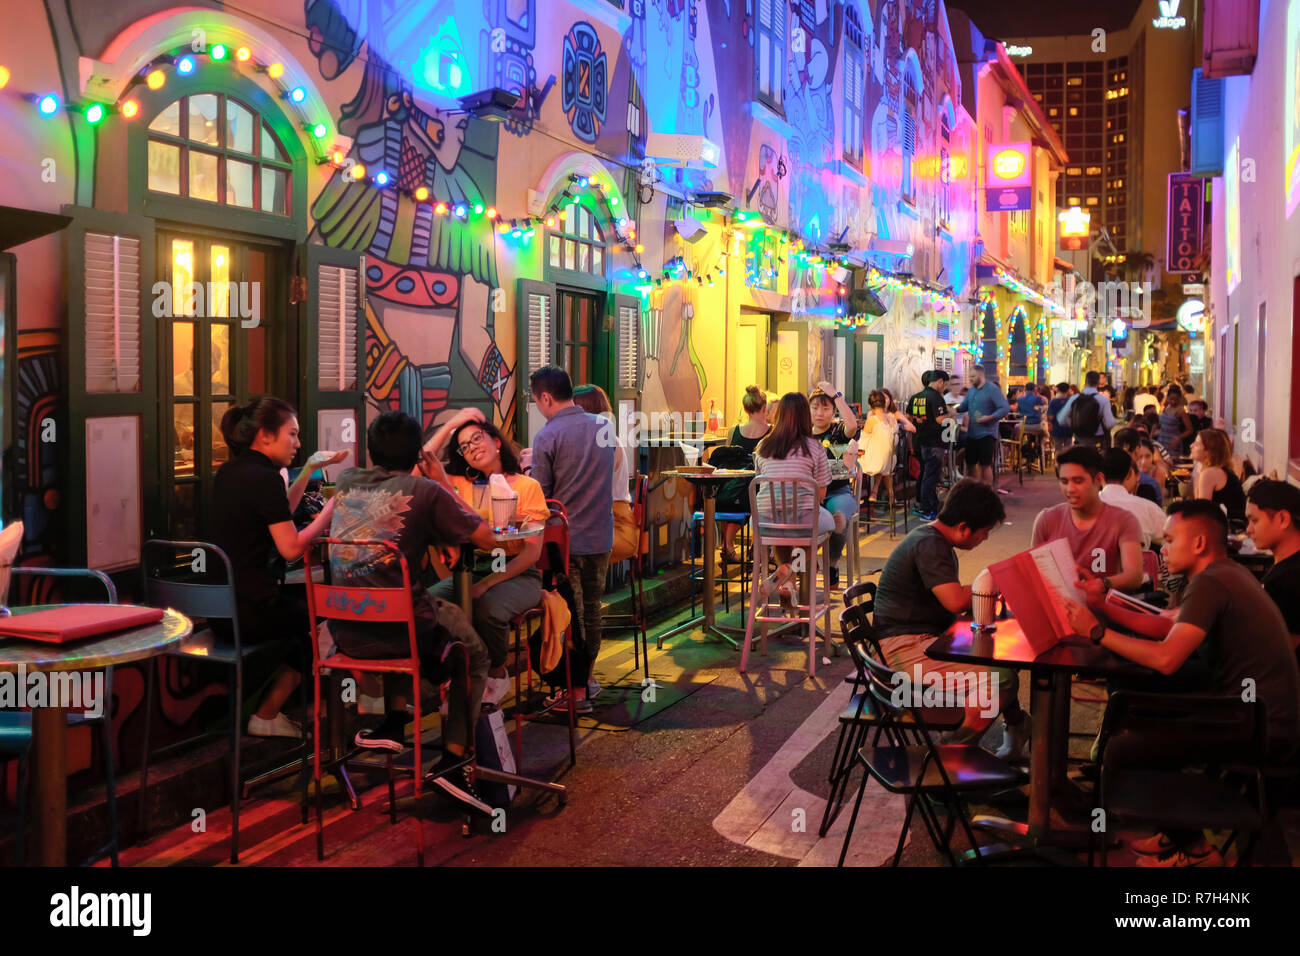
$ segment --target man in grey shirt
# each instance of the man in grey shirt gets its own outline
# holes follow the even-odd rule
[[[576,602],[581,608],[581,620],[573,622],[588,652],[593,670],[601,642],[601,618],[603,591],[614,533],[612,488],[616,439],[611,421],[587,412],[574,403],[572,382],[566,370],[548,364],[530,375],[531,395],[547,422],[533,441],[531,477],[539,482],[546,497],[562,501],[567,513],[570,542],[570,578]],[[591,712],[588,697],[600,692],[592,672],[574,676],[587,682],[581,688],[575,687],[572,709],[576,712]],[[554,705],[565,710],[571,705],[560,694]]]

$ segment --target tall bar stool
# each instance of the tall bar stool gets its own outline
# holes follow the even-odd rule
[[[806,508],[801,515],[798,503],[801,491],[815,501],[818,487],[812,478],[773,478],[759,476],[750,485],[751,512],[753,516],[753,572],[745,635],[741,648],[740,671],[745,672],[755,626],[760,627],[761,653],[766,654],[769,625],[806,624],[808,636],[808,673],[815,677],[818,619],[824,619],[824,637],[827,653],[833,651],[829,617],[829,592],[824,574],[827,559],[826,546],[831,534],[818,531],[818,507]],[[794,615],[770,611],[770,598],[763,597],[761,587],[767,572],[771,549],[777,547],[802,549],[807,558],[802,576],[801,600],[806,597],[807,603],[798,603]],[[819,571],[823,572],[820,601],[817,584]],[[766,508],[760,511],[759,502],[766,503]]]
[[[648,477],[638,473],[633,478],[633,497],[632,508],[633,522],[638,532],[637,551],[628,559],[632,609],[629,614],[604,615],[603,626],[617,629],[627,628],[633,630],[634,667],[640,667],[644,659],[644,677],[649,678],[649,665],[647,623],[644,598],[643,563],[642,544],[648,532]],[[638,647],[638,635],[641,641]]]

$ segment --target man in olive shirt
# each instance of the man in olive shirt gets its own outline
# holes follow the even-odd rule
[[[1183,691],[1198,670],[1204,678],[1203,690],[1257,701],[1265,708],[1269,759],[1282,763],[1293,760],[1300,746],[1300,678],[1282,615],[1246,568],[1227,557],[1227,519],[1219,507],[1208,500],[1180,500],[1170,506],[1163,548],[1170,573],[1187,575],[1189,582],[1180,606],[1158,615],[1121,611],[1105,606],[1104,614],[1111,622],[1147,639],[1117,632],[1099,621],[1095,611],[1102,609],[1104,589],[1096,579],[1082,585],[1092,609],[1070,603],[1071,627],[1109,650],[1167,676],[1179,674]],[[1160,738],[1128,731],[1110,740],[1104,758],[1107,765],[1181,768],[1235,754],[1217,754],[1206,741]],[[1222,858],[1198,830],[1161,834],[1133,844],[1143,866],[1189,866],[1222,865]]]

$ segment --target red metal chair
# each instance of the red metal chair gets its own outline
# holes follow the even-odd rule
[[[648,514],[648,480],[646,476],[637,474],[634,479],[632,511],[633,520],[638,532],[637,552],[629,559],[630,569],[632,611],[628,614],[604,615],[603,625],[608,628],[629,628],[633,631],[634,667],[640,667],[644,656],[644,677],[649,678],[649,666],[647,623],[644,600],[641,543],[645,538],[647,531],[646,521]],[[638,632],[640,637],[640,647],[637,642]]]
[[[1159,583],[1160,567],[1160,561],[1159,556],[1156,552],[1149,550],[1142,551],[1142,561],[1144,573],[1148,576],[1153,587],[1157,587]]]
[[[414,762],[413,767],[418,864],[424,865],[423,826],[419,811],[423,780],[420,686],[420,667],[409,568],[400,550],[391,541],[339,538],[318,538],[305,554],[306,583],[311,629],[309,636],[313,660],[312,673],[314,685],[313,720],[313,776],[315,791],[317,847],[318,860],[324,860],[320,733],[323,700],[321,681],[323,670],[334,669],[368,673],[407,675],[411,678],[415,728],[413,736]],[[402,573],[402,586],[389,588],[350,587],[314,582],[313,577],[313,554],[318,544],[338,546],[363,546],[390,550],[399,562]],[[406,623],[409,637],[409,656],[404,658],[358,659],[339,653],[322,658],[317,633],[319,619],[350,621],[354,623]],[[394,823],[396,816],[392,757],[388,761],[389,785],[389,810]],[[467,668],[468,663],[462,648],[461,658]]]
[[[569,535],[567,513],[562,503],[554,499],[546,499],[551,513],[546,523],[538,566],[545,580],[548,574],[561,573],[567,577],[570,573],[569,554]],[[514,633],[515,669],[515,696],[516,764],[522,764],[522,727],[525,716],[522,712],[521,669],[519,665],[522,637],[533,621],[542,622],[544,615],[544,608],[540,604],[511,620],[511,626]],[[568,699],[572,703],[573,687],[569,649],[573,633],[572,621],[564,636],[563,651]],[[568,711],[570,766],[576,765],[576,719],[571,705]],[[532,679],[531,657],[525,654],[523,659],[529,663],[522,670],[527,672],[527,686],[531,697]],[[560,557],[558,567],[551,556],[556,551]]]

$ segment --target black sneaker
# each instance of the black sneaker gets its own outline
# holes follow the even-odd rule
[[[491,807],[482,801],[471,778],[470,772],[473,766],[473,754],[457,756],[444,752],[442,757],[425,776],[425,782],[439,788],[459,803],[489,816],[494,812]]]
[[[839,588],[840,573],[838,568],[833,566],[828,569],[828,584],[831,589]]]
[[[359,730],[354,738],[354,743],[359,747],[367,749],[385,750],[399,754],[404,748],[405,726],[406,722],[405,715],[401,716],[389,716],[376,728]]]

